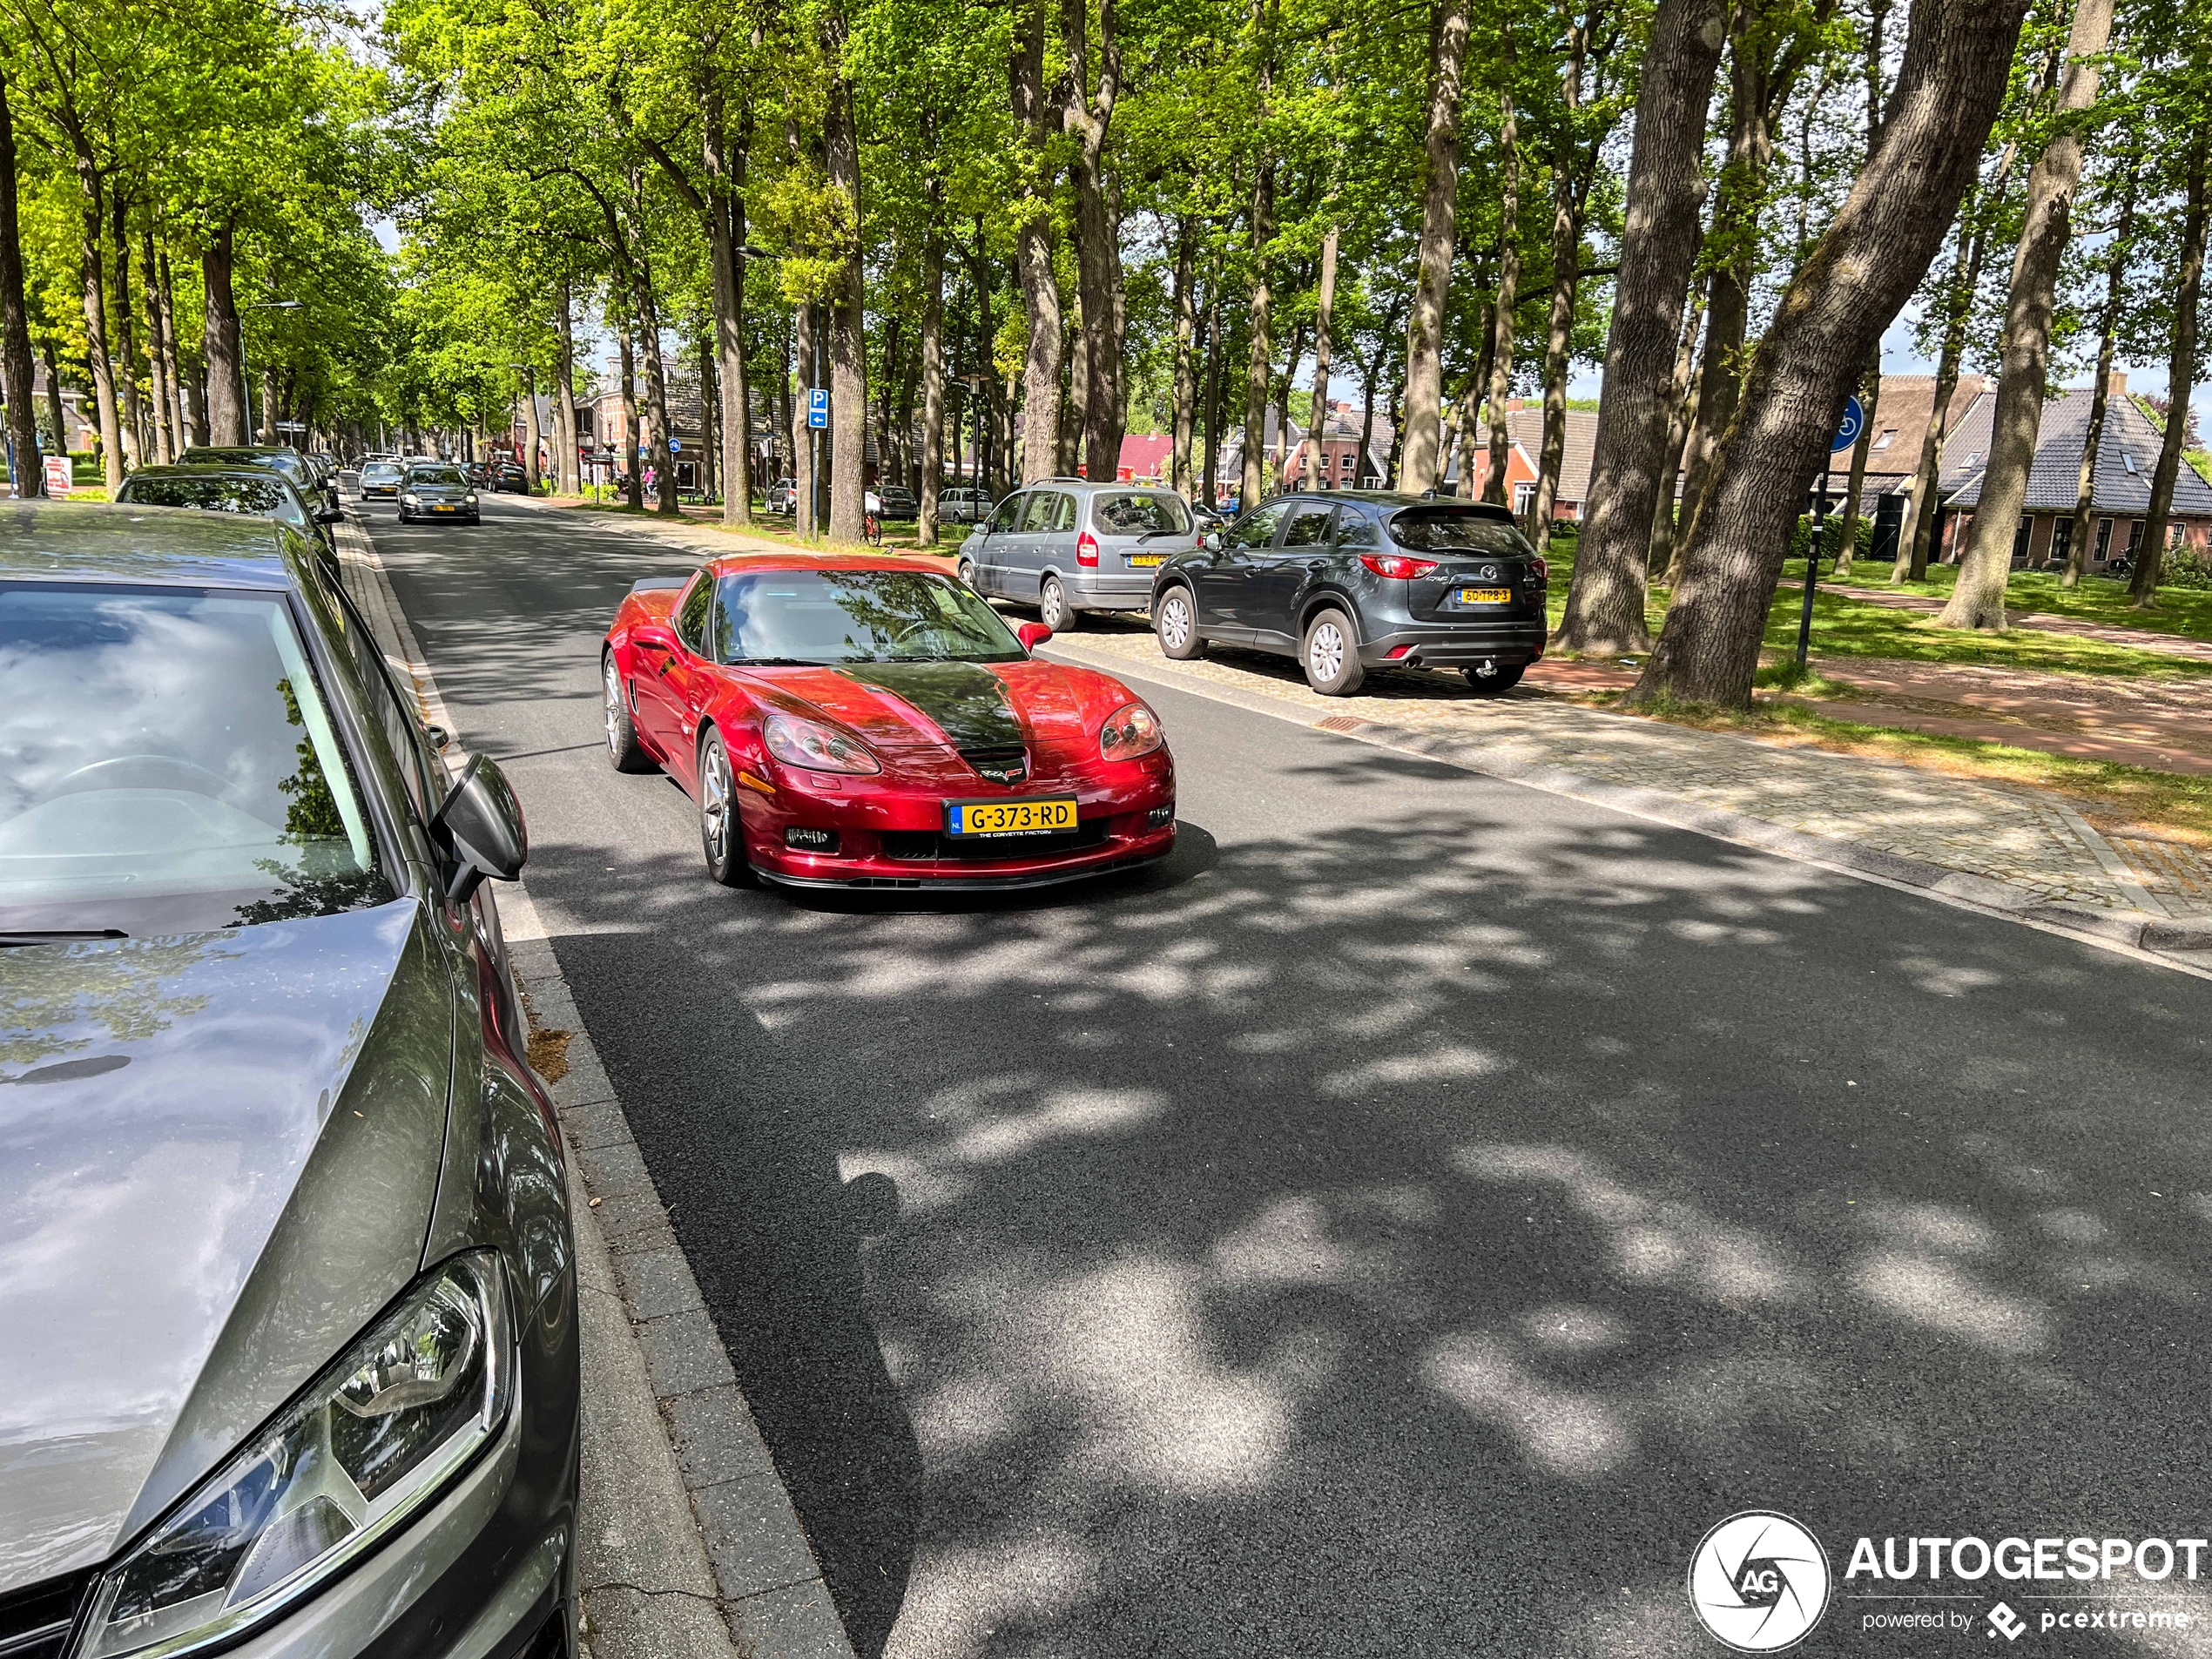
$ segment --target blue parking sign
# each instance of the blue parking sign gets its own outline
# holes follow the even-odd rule
[[[829,424],[829,390],[825,388],[809,388],[807,408],[807,425],[813,428],[826,428]]]

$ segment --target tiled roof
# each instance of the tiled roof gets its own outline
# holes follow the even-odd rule
[[[1560,501],[1577,502],[1587,501],[1598,419],[1596,411],[1568,408],[1565,413],[1565,442],[1556,495]],[[1539,406],[1508,411],[1507,429],[1512,439],[1522,448],[1533,463],[1541,463],[1544,413]]]
[[[2151,480],[2162,440],[2159,428],[2127,395],[2108,398],[2093,492],[2095,511],[2139,517],[2148,512]],[[2070,512],[2077,502],[2079,474],[2093,398],[2090,388],[2066,390],[2044,406],[2024,509],[2030,512]],[[1996,398],[1993,391],[1979,397],[1947,443],[1941,485],[1952,507],[1978,507],[1988,455]],[[2172,511],[2177,516],[2212,518],[2212,487],[2185,462],[2176,478]]]
[[[1910,478],[1917,470],[1934,402],[1935,376],[1929,375],[1885,374],[1872,421],[1875,448],[1870,448],[1866,469],[1870,476],[1881,475]],[[1979,397],[1991,388],[1986,376],[1963,374],[1959,376],[1951,401],[1950,436],[1946,442],[1946,456],[1965,454],[1957,437],[1963,420]],[[1849,465],[1848,455],[1836,456],[1838,471]]]

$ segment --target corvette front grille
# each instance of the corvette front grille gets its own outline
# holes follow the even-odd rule
[[[887,831],[880,833],[885,856],[895,860],[918,861],[979,861],[1032,859],[1085,850],[1104,844],[1108,820],[1101,818],[1081,821],[1074,831],[1006,837],[949,837],[938,831]]]

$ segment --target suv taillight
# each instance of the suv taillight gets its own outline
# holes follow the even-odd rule
[[[1080,567],[1095,568],[1099,564],[1099,545],[1096,536],[1086,529],[1079,535],[1076,544],[1076,562]]]
[[[1548,581],[1548,560],[1540,556],[1532,560],[1533,572],[1539,581]]]
[[[1360,563],[1372,572],[1381,577],[1396,579],[1408,579],[1426,575],[1438,569],[1438,562],[1395,555],[1361,554]]]

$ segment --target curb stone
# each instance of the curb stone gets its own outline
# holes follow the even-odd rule
[[[550,1085],[569,1157],[585,1372],[583,1496],[578,1523],[577,1571],[588,1656],[598,1659],[850,1659],[853,1651],[799,1519],[738,1386],[732,1367],[525,884],[514,883],[498,896],[504,933],[534,1034],[566,1035],[565,1070]],[[455,732],[422,651],[365,529],[352,514],[337,526],[342,577],[395,671],[411,681],[424,719]]]
[[[1118,677],[1145,680],[1355,740],[1415,753],[1479,773],[1892,886],[1924,892],[1939,900],[2145,954],[2162,965],[2203,975],[2206,966],[2187,954],[2212,952],[2212,921],[2174,919],[2128,874],[2121,877],[2124,888],[2144,907],[2130,914],[2060,902],[2029,900],[2003,883],[1913,858],[1793,830],[1725,809],[1700,807],[1660,792],[1610,783],[1556,766],[1487,752],[1481,747],[1351,715],[1322,715],[1262,694],[1241,691],[1163,664],[1130,662],[1057,636],[1045,651]],[[2108,871],[2125,873],[2127,867],[2097,833],[2069,809],[2060,808],[2073,830]]]

